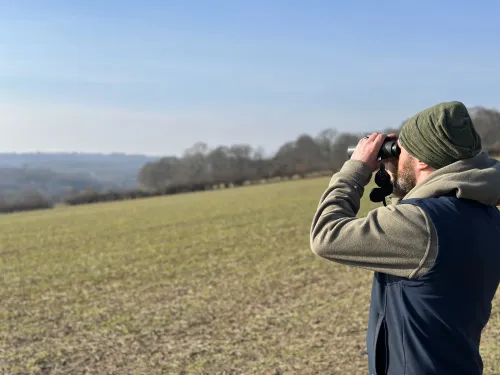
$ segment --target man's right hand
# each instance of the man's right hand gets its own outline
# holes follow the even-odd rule
[[[387,135],[378,133],[374,133],[369,136],[361,139],[358,144],[351,157],[351,160],[357,160],[362,162],[370,167],[374,172],[378,167],[377,156]]]

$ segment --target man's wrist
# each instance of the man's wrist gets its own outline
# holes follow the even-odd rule
[[[343,175],[354,181],[361,186],[364,187],[370,182],[373,173],[373,169],[367,164],[363,162],[358,160],[354,160],[350,159],[345,162],[343,166],[339,172]]]

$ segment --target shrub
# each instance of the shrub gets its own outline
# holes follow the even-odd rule
[[[0,213],[11,213],[16,212],[37,210],[46,209],[50,209],[54,207],[54,203],[49,199],[38,192],[28,192],[22,194],[18,197],[12,200],[0,199]]]

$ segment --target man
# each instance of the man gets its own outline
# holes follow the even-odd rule
[[[332,261],[374,271],[367,340],[369,374],[408,375],[482,375],[483,365],[479,350],[481,334],[490,317],[492,301],[500,281],[500,214],[495,206],[500,205],[500,163],[481,151],[481,142],[465,106],[458,101],[438,104],[415,115],[402,126],[398,141],[401,151],[399,159],[384,162],[394,184],[393,204],[375,209],[362,218],[356,218],[365,187],[378,167],[377,155],[387,135],[375,133],[359,142],[352,156],[332,178],[314,216],[310,236],[313,253]]]

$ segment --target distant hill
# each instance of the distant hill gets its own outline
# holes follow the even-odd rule
[[[139,170],[147,163],[158,160],[158,158],[141,155],[115,154],[56,153],[55,153],[0,153],[0,195],[14,195],[21,191],[36,190],[53,198],[73,190],[82,190],[88,188],[103,190],[114,188],[125,189],[138,187],[137,178]]]

